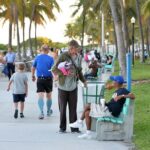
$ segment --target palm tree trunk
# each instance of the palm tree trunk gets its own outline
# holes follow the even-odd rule
[[[122,19],[122,27],[124,39],[124,43],[125,45],[126,51],[130,51],[129,40],[129,35],[127,22],[126,13],[125,7],[123,1],[123,0],[118,1],[120,2],[121,9]]]
[[[9,39],[8,46],[11,47],[12,47],[12,23],[10,19],[9,22]]]
[[[37,50],[37,23],[35,21],[35,50]]]
[[[32,47],[32,45],[31,32],[32,24],[35,12],[35,5],[31,7],[33,8],[32,11],[31,18],[30,19],[29,32],[29,45],[31,56],[33,59],[34,55]]]
[[[120,69],[121,74],[125,79],[126,77],[126,52],[123,38],[122,25],[120,13],[118,8],[119,6],[119,1],[117,0],[109,0],[109,4],[111,9],[112,14],[115,26],[116,35],[117,39],[118,47],[118,54]]]
[[[19,29],[18,16],[18,8],[16,8],[16,19],[17,33],[17,47],[18,57],[20,61],[21,59],[21,50],[20,47],[21,49],[20,44],[20,38]],[[16,7],[17,7],[17,6],[16,5]]]
[[[22,13],[23,17],[23,21],[22,19],[23,23],[22,21],[23,27],[22,35],[23,37],[23,58],[27,59],[25,58],[27,57],[26,54],[25,39],[25,7],[24,0],[22,0],[22,11],[23,15]]]
[[[81,47],[83,51],[84,48],[84,38],[85,28],[85,24],[86,14],[84,10],[83,11],[83,19],[82,26],[82,30],[81,43]]]
[[[114,20],[113,22],[114,34],[115,43],[116,49],[116,57],[118,60],[118,45],[117,40],[116,31],[114,23]]]
[[[138,18],[140,31],[141,39],[142,49],[142,53],[141,62],[144,63],[145,62],[144,55],[144,40],[143,29],[141,17],[140,8],[140,4],[139,0],[136,0],[136,9]]]

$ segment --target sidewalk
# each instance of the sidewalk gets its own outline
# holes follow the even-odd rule
[[[26,101],[25,114],[25,119],[20,119],[15,120],[13,117],[13,106],[11,92],[6,92],[7,82],[8,82],[6,78],[0,78],[0,150],[56,150],[129,150],[122,142],[103,142],[92,140],[81,140],[77,138],[78,134],[71,134],[68,127],[68,134],[58,134],[59,126],[59,114],[57,98],[57,88],[54,88],[53,97],[53,108],[54,112],[51,118],[47,118],[47,117],[43,120],[38,120],[38,111],[36,97],[37,97],[35,92],[36,90],[35,84],[30,79],[29,84],[29,95]],[[80,116],[83,107],[82,102],[81,89],[79,86],[79,94],[78,111]],[[30,74],[27,75],[30,77]]]

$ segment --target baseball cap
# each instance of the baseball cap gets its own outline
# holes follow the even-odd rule
[[[125,83],[124,78],[121,76],[110,76],[110,80],[114,81],[120,84],[121,84]]]

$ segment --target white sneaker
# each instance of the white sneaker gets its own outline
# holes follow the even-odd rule
[[[87,133],[83,134],[77,137],[80,139],[92,139],[92,135]]]
[[[69,124],[69,127],[74,128],[82,128],[83,126],[83,121],[81,121],[77,120],[76,122]]]

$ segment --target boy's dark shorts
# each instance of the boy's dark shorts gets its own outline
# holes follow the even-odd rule
[[[26,102],[25,101],[26,94],[13,94],[13,99],[14,103],[22,102]]]
[[[37,93],[44,92],[48,93],[52,92],[53,88],[53,79],[51,78],[41,79],[43,78],[38,78],[37,83]]]

